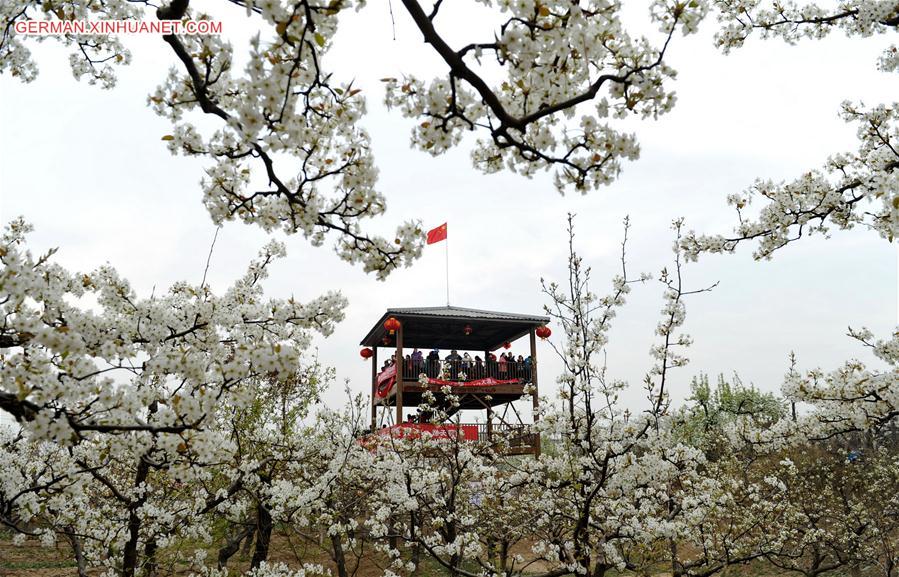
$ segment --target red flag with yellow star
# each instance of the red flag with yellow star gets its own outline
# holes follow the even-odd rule
[[[427,238],[426,242],[430,245],[438,242],[447,239],[447,223],[443,223],[443,224],[427,232]]]

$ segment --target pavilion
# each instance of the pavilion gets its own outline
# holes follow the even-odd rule
[[[520,454],[539,454],[540,442],[513,403],[530,393],[534,416],[538,411],[538,388],[537,337],[549,336],[548,317],[447,306],[415,308],[390,308],[381,316],[361,342],[364,355],[372,359],[372,395],[371,430],[413,426],[415,417],[410,415],[404,420],[406,410],[421,406],[424,392],[429,391],[439,398],[447,386],[458,401],[458,405],[442,408],[447,416],[462,410],[484,411],[486,417],[482,423],[458,425],[468,440],[491,443],[499,433],[509,440],[509,451]],[[516,341],[526,337],[530,353],[524,362],[499,360],[493,351],[511,348]],[[386,349],[387,358],[401,361],[379,371],[379,351]],[[415,347],[425,355],[434,350],[430,358],[417,359],[406,358]],[[448,355],[452,351],[458,351],[458,359]],[[470,352],[468,360],[461,357],[463,352]],[[423,422],[419,428],[434,427]]]

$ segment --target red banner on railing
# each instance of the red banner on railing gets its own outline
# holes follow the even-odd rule
[[[428,385],[459,387],[481,387],[514,384],[520,383],[521,379],[497,379],[490,377],[468,381],[454,381],[432,378],[428,378]],[[396,366],[394,365],[389,367],[379,374],[377,378],[377,382],[376,395],[380,398],[386,398],[390,393],[396,381]]]
[[[394,438],[401,438],[410,439],[422,437],[422,433],[429,433],[433,438],[448,439],[459,438],[470,441],[478,441],[478,430],[477,425],[473,424],[453,425],[441,425],[429,423],[404,423],[378,430],[377,434],[381,436],[388,436]]]

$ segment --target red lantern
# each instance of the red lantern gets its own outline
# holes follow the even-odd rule
[[[386,335],[381,339],[381,343],[385,346],[389,346],[391,342],[391,339],[389,338],[390,337]]]
[[[551,336],[552,332],[550,328],[546,326],[541,326],[536,329],[535,334],[539,337],[544,340]]]
[[[371,348],[364,348],[360,351],[360,355],[365,361],[373,356],[373,352]]]
[[[466,324],[464,327],[463,331],[466,336],[468,336],[472,334],[473,330],[471,326],[471,325]]]
[[[504,349],[509,349],[511,348],[511,344],[510,342],[506,342],[502,345]]]
[[[394,317],[389,317],[384,323],[384,327],[390,335],[393,335],[396,331],[400,329],[401,325],[400,321],[399,321]]]

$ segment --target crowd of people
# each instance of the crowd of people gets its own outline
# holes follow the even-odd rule
[[[460,355],[457,350],[453,350],[442,359],[438,349],[433,349],[426,355],[416,347],[411,353],[404,356],[402,370],[405,379],[416,378],[422,373],[433,379],[442,378],[454,381],[468,381],[489,378],[504,380],[518,379],[530,383],[533,363],[531,356],[516,355],[511,352],[502,352],[498,357],[490,351],[484,359],[479,355],[471,356],[468,351]],[[382,368],[382,372],[395,364],[395,354],[386,360]]]

